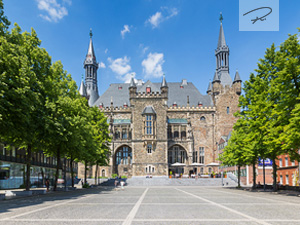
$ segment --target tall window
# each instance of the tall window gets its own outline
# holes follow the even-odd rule
[[[127,130],[128,129],[124,128],[122,130],[122,139],[127,139],[128,137]]]
[[[283,178],[281,174],[280,177],[280,184],[283,184]]]
[[[147,146],[147,153],[150,154],[152,153],[152,146],[153,145],[149,144]]]
[[[115,132],[115,139],[119,139],[120,137],[120,133],[117,129]]]
[[[285,165],[287,168],[288,164],[288,157],[285,157]]]
[[[196,151],[194,152],[193,153],[193,162],[196,163],[198,162],[198,152]]]
[[[286,175],[286,185],[289,185],[289,175]]]
[[[279,167],[282,167],[282,159],[280,157],[279,162]]]
[[[204,147],[199,147],[199,163],[205,164],[204,163],[204,158],[205,156]]]
[[[231,113],[230,112],[230,108],[228,106],[227,108],[227,114]]]
[[[146,127],[145,125],[146,132],[144,132],[148,135],[154,134],[153,133],[153,116],[151,115],[146,115]]]

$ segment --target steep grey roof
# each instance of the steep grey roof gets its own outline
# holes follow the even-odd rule
[[[241,79],[238,71],[236,71],[235,77],[233,83],[240,81],[241,81]]]
[[[87,96],[85,84],[84,83],[82,79],[79,89],[79,92],[81,96],[86,97]]]
[[[232,84],[232,80],[228,72],[226,71],[221,71],[220,78],[221,84],[225,86],[226,85],[227,85],[231,86]]]
[[[194,85],[193,83],[187,81],[187,85],[181,87],[181,82],[169,82],[168,85],[168,106],[172,106],[175,101],[178,106],[187,106],[187,96],[189,96],[189,106],[197,106],[199,101],[202,102],[203,106],[213,106],[212,96],[208,95],[202,95]],[[117,107],[123,106],[124,102],[127,102],[130,106],[129,95],[129,83],[118,83],[116,84],[111,84],[107,90],[103,93],[93,105],[99,106],[100,103],[103,103],[103,106],[106,107],[110,106],[111,97],[113,97],[113,103],[114,107],[119,106]],[[148,81],[142,85],[137,86],[137,92],[146,92],[146,87],[149,86],[151,87],[151,92],[160,92],[161,83],[153,83]],[[123,87],[120,90],[119,87]]]
[[[109,88],[103,93],[93,105],[99,106],[98,105],[102,102],[104,107],[109,107],[111,104],[111,96],[113,99],[113,104],[116,108],[117,105],[118,107],[123,106],[124,102],[127,102],[128,106],[130,105],[129,100],[129,91],[128,89],[130,84],[128,83],[113,83],[115,84],[110,84]]]
[[[227,46],[226,44],[224,32],[222,23],[221,22],[220,29],[218,43],[217,49],[218,48]]]
[[[146,94],[146,88],[149,87],[151,88],[151,92],[156,92],[154,93],[158,92],[161,93],[160,90],[161,84],[159,83],[152,83],[149,79],[148,81],[140,86],[137,87],[137,92],[141,92],[141,93],[145,92]]]
[[[152,106],[148,106],[146,107],[145,107],[142,113],[143,114],[156,114],[156,113]]]
[[[89,106],[93,106],[96,101],[99,97],[98,92],[94,91],[91,91],[89,96],[87,97],[89,97],[88,102]]]
[[[192,106],[197,106],[199,101],[201,101],[204,107],[205,106],[213,106],[213,104],[212,99],[210,95],[202,95],[194,85],[193,83],[187,81],[187,85],[181,87],[181,83],[177,82],[172,83],[174,82],[168,84],[169,89],[168,96],[168,106],[172,106],[173,103],[176,102],[178,106],[186,106],[187,104],[187,96],[189,96],[189,105]]]

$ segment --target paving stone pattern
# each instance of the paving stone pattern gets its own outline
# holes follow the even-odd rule
[[[47,225],[54,224],[58,225],[63,224],[87,224],[92,225],[97,224],[110,224],[114,225],[118,224],[122,225],[129,224],[137,225],[154,224],[176,224],[205,224],[209,225],[216,224],[220,225],[225,224],[286,224],[300,224],[300,198],[295,196],[284,196],[267,193],[248,192],[232,189],[217,187],[173,186],[157,187],[127,186],[123,190],[119,188],[115,189],[111,187],[101,187],[93,189],[69,192],[50,194],[43,196],[38,196],[0,202],[0,225],[31,224]]]

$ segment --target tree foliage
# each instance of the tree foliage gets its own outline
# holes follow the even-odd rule
[[[63,69],[63,65],[60,61],[53,63],[49,55],[46,50],[40,47],[41,42],[38,38],[36,32],[32,29],[30,33],[26,32],[22,32],[20,27],[16,23],[12,31],[8,32],[9,25],[10,23],[4,15],[3,8],[3,2],[0,0],[0,121],[0,140],[26,150],[26,162],[27,166],[26,183],[26,189],[29,190],[30,186],[30,171],[32,156],[33,152],[43,150],[46,155],[57,158],[57,164],[56,181],[57,181],[59,169],[63,169],[62,158],[68,158],[72,161],[83,161],[95,164],[106,165],[109,154],[109,144],[110,140],[108,132],[108,125],[106,121],[106,117],[96,108],[89,108],[86,98],[82,98],[77,90],[77,85],[70,75]]]

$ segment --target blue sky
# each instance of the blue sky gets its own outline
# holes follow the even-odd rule
[[[280,0],[279,20],[280,24],[278,32],[253,32],[239,31],[239,0],[233,0],[87,0],[4,0],[5,14],[12,23],[18,23],[22,29],[28,31],[33,27],[42,41],[42,45],[52,57],[53,61],[61,60],[65,68],[79,85],[82,73],[84,75],[83,63],[88,48],[90,27],[93,31],[93,40],[97,60],[101,66],[98,71],[98,84],[100,95],[106,90],[110,83],[125,82],[133,72],[137,79],[149,80],[160,83],[162,74],[166,74],[167,82],[179,82],[184,78],[196,85],[202,94],[206,93],[209,80],[213,78],[216,65],[214,53],[217,44],[220,24],[219,15],[222,11],[224,19],[223,24],[227,43],[230,49],[230,74],[233,79],[237,68],[243,81],[247,80],[250,74],[256,67],[259,58],[263,57],[265,50],[274,42],[277,46],[287,38],[288,33],[294,34],[300,26],[300,0]]]

